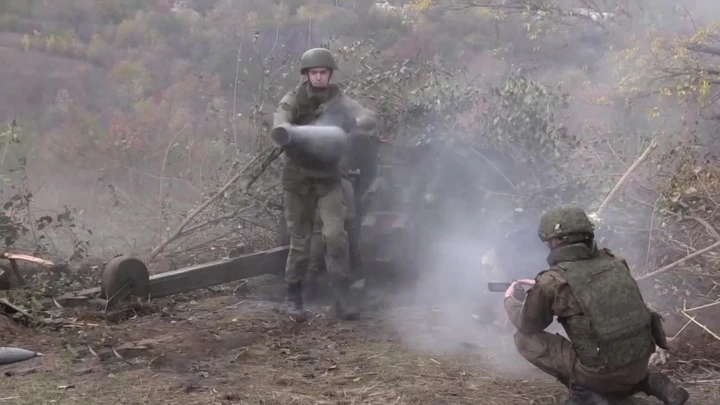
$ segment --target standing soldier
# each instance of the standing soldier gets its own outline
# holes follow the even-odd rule
[[[310,251],[315,215],[319,216],[322,227],[321,232],[325,247],[325,261],[335,299],[336,311],[345,319],[356,318],[359,312],[350,296],[349,259],[348,237],[345,226],[349,208],[343,195],[341,163],[327,164],[291,146],[285,148],[285,166],[282,173],[282,183],[284,191],[285,217],[290,238],[290,250],[286,264],[287,302],[289,315],[299,321],[303,321],[307,318],[303,306],[302,282],[310,261]],[[340,111],[352,119],[346,130],[372,132],[378,123],[375,114],[344,94],[336,84],[329,83],[333,72],[338,68],[330,51],[323,48],[313,48],[302,54],[300,72],[306,78],[297,88],[290,91],[281,99],[274,115],[273,127],[311,125],[326,111]]]
[[[614,255],[609,249],[598,249],[594,237],[594,226],[582,208],[563,207],[550,210],[541,218],[538,232],[541,240],[551,248],[547,261],[551,268],[538,274],[534,280],[520,280],[511,284],[505,294],[505,310],[518,331],[515,335],[515,344],[519,353],[532,364],[570,388],[570,396],[563,405],[608,405],[603,396],[627,396],[639,392],[658,398],[666,405],[683,405],[689,397],[689,393],[660,372],[648,372],[649,359],[656,346],[667,349],[666,338],[658,315],[646,306],[636,281],[631,275],[626,260]],[[556,315],[570,340],[562,336],[544,331]],[[517,283],[532,285],[523,302],[514,297]]]

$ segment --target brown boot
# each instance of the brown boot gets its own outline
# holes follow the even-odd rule
[[[639,385],[639,391],[643,392],[660,400],[666,405],[683,405],[689,399],[689,395],[688,391],[674,383],[669,377],[659,372],[650,372],[646,377]]]

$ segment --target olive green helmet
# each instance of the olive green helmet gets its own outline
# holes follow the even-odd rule
[[[538,234],[541,240],[545,242],[552,238],[559,238],[571,234],[587,234],[594,235],[594,226],[583,209],[576,207],[558,207],[547,211],[541,218],[538,230]]]
[[[301,56],[300,67],[301,74],[305,74],[308,69],[320,67],[325,67],[333,70],[337,70],[337,66],[334,58],[332,54],[328,49],[322,48],[314,48],[307,51]]]

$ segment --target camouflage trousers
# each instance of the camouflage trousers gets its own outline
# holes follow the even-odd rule
[[[295,283],[303,280],[305,276],[310,263],[312,238],[316,222],[320,222],[319,233],[323,243],[324,259],[329,273],[345,276],[349,276],[349,257],[348,236],[344,225],[349,211],[344,197],[342,184],[338,181],[331,184],[325,184],[321,187],[314,186],[305,194],[299,194],[286,189],[284,193],[285,211],[285,217],[290,238],[290,249],[286,265],[285,278],[288,283]]]
[[[648,373],[649,356],[619,370],[608,372],[597,372],[585,366],[577,360],[574,350],[570,341],[561,335],[544,332],[528,335],[516,332],[514,336],[515,340],[515,345],[520,355],[537,367],[566,385],[570,381],[602,394],[631,392],[635,387]]]
[[[308,274],[309,278],[317,278],[325,269],[326,243],[322,234],[323,224],[319,210],[316,212],[311,240],[311,253]],[[346,233],[352,225],[356,214],[353,184],[347,178],[342,178],[342,190],[343,196],[347,209],[347,213],[345,221],[345,227]]]

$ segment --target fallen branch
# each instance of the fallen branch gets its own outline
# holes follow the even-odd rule
[[[236,210],[233,213],[209,220],[186,229],[179,234],[178,238],[186,236],[194,232],[207,226],[213,225],[221,222],[227,220],[234,218],[239,215],[248,210],[252,206],[249,206],[242,209]]]
[[[720,300],[719,300],[712,303],[707,304],[696,307],[690,308],[683,310],[686,312],[694,311],[711,307],[718,305],[720,305]]]
[[[716,240],[717,242],[701,250],[692,253],[668,265],[642,276],[637,277],[636,280],[642,280],[667,271],[675,267],[685,261],[692,258],[709,251],[720,245],[720,234],[708,221],[696,216],[689,216],[688,219],[691,219],[704,226],[709,234],[711,234]],[[716,302],[702,307],[694,308],[692,310],[700,309],[709,306],[717,305],[720,302]],[[680,216],[677,214],[670,212],[670,214]]]
[[[254,171],[247,176],[248,180],[242,187],[243,191],[247,192],[248,190],[254,183],[275,160],[284,152],[282,148],[273,147],[270,151],[255,171]]]
[[[719,247],[720,247],[720,240],[703,249],[699,250],[680,259],[659,269],[636,278],[638,281],[652,277],[660,274],[672,269],[686,261],[693,258],[708,252]]]
[[[668,339],[668,340],[672,340],[677,339],[680,334],[694,321],[694,317],[692,318],[691,318],[684,324],[682,328],[681,327],[678,331],[673,337],[669,338]]]
[[[14,320],[18,320],[22,319],[24,324],[32,324],[37,322],[37,318],[32,314],[19,306],[15,305],[6,299],[4,298],[0,298],[0,312],[4,313],[10,316]]]
[[[601,213],[606,209],[609,203],[618,191],[631,176],[634,171],[641,165],[658,146],[654,138],[652,139],[649,145],[627,170],[602,202],[598,208],[591,216],[593,219],[597,220],[601,217]]]
[[[264,152],[257,155],[234,176],[228,180],[226,184],[199,206],[191,211],[177,229],[168,238],[153,249],[150,254],[147,261],[149,263],[153,262],[156,257],[160,253],[172,242],[178,238],[183,234],[183,230],[189,225],[192,220],[214,202],[224,195],[225,192],[236,182],[246,174],[257,162],[262,160],[267,161],[267,152]],[[271,157],[274,153],[274,149],[269,152]]]
[[[695,324],[700,327],[705,331],[708,333],[717,340],[720,341],[720,336],[719,336],[704,325],[696,321],[694,317],[690,317],[685,311],[682,311],[682,314]]]
[[[716,240],[720,241],[720,233],[708,222],[702,218],[695,216],[691,216],[687,218],[689,218],[699,223],[705,227],[709,234],[710,233]]]

